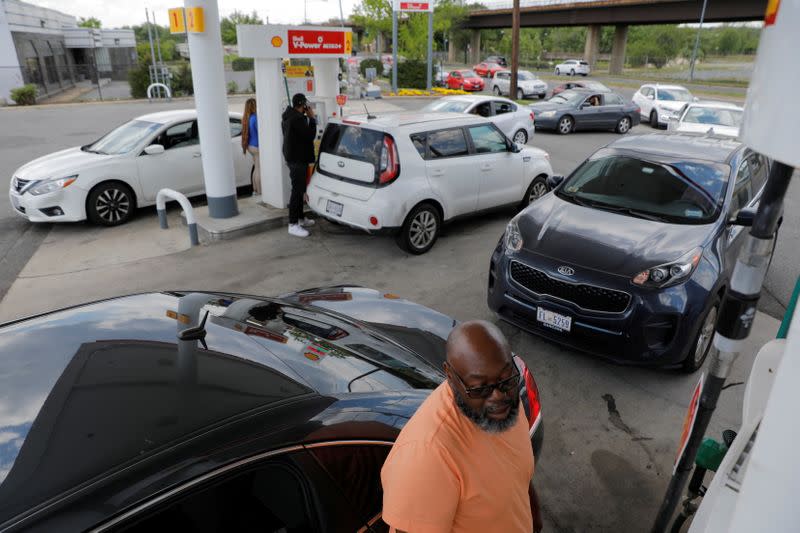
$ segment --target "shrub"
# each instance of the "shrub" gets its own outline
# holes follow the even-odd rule
[[[245,57],[237,57],[231,61],[232,71],[252,71],[254,68],[254,59]]]
[[[10,95],[12,100],[19,105],[32,105],[36,103],[36,98],[38,89],[35,84],[26,84],[26,85],[11,90]]]
[[[136,67],[128,72],[128,80],[130,88],[131,98],[147,98],[147,88],[150,84],[149,64],[145,62],[146,61],[140,61]]]
[[[377,76],[381,76],[383,72],[383,65],[381,61],[377,59],[373,59],[365,59],[360,63],[359,68],[362,76],[366,78],[366,70],[369,68],[375,68]]]
[[[418,60],[408,60],[397,65],[397,73],[398,85],[406,88],[425,89],[427,86],[427,66],[425,62]]]
[[[193,87],[193,83],[191,70],[189,62],[183,62],[173,74],[172,91],[174,96],[190,96],[194,94]]]
[[[227,85],[227,93],[229,94],[233,94],[238,92],[239,88],[238,89],[238,84],[234,81],[230,81]]]

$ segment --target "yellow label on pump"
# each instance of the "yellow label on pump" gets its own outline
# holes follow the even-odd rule
[[[180,34],[186,32],[186,26],[184,16],[184,8],[172,8],[168,10],[169,15],[170,27],[170,33],[175,34]]]
[[[186,24],[188,32],[197,33],[204,33],[204,12],[202,7],[190,7],[186,9]]]
[[[352,55],[353,36],[352,32],[346,32],[345,34],[345,38],[344,53],[348,55]]]

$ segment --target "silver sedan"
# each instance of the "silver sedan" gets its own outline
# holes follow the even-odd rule
[[[458,95],[444,97],[428,104],[421,111],[426,112],[452,112],[479,115],[487,118],[498,126],[505,135],[516,143],[525,144],[532,139],[535,131],[534,124],[534,116],[530,109],[520,105],[506,98],[477,95]]]

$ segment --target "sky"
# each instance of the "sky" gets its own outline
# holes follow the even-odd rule
[[[22,0],[28,3],[54,9],[76,17],[94,17],[99,18],[105,28],[139,25],[145,22],[145,7],[155,13],[156,22],[162,25],[167,25],[167,13],[169,8],[180,7],[184,4],[183,0],[145,0],[141,2],[114,2],[107,0]],[[277,24],[302,24],[304,17],[304,3],[307,8],[308,18],[311,22],[322,22],[339,17],[339,0],[217,0],[221,18],[237,10],[249,13],[255,10],[262,19]],[[355,5],[359,4],[361,0],[341,0],[342,9],[346,18],[351,14]]]

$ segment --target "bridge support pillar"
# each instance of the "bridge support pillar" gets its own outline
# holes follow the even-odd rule
[[[599,51],[601,31],[602,27],[599,25],[590,25],[588,28],[586,39],[584,54],[584,60],[589,63],[590,67],[594,69],[597,56]]]
[[[480,63],[481,59],[481,30],[477,29],[472,31],[470,42],[470,59],[473,64]]]
[[[625,62],[625,53],[627,40],[628,26],[626,25],[616,25],[609,67],[609,74],[618,75],[622,74]]]

